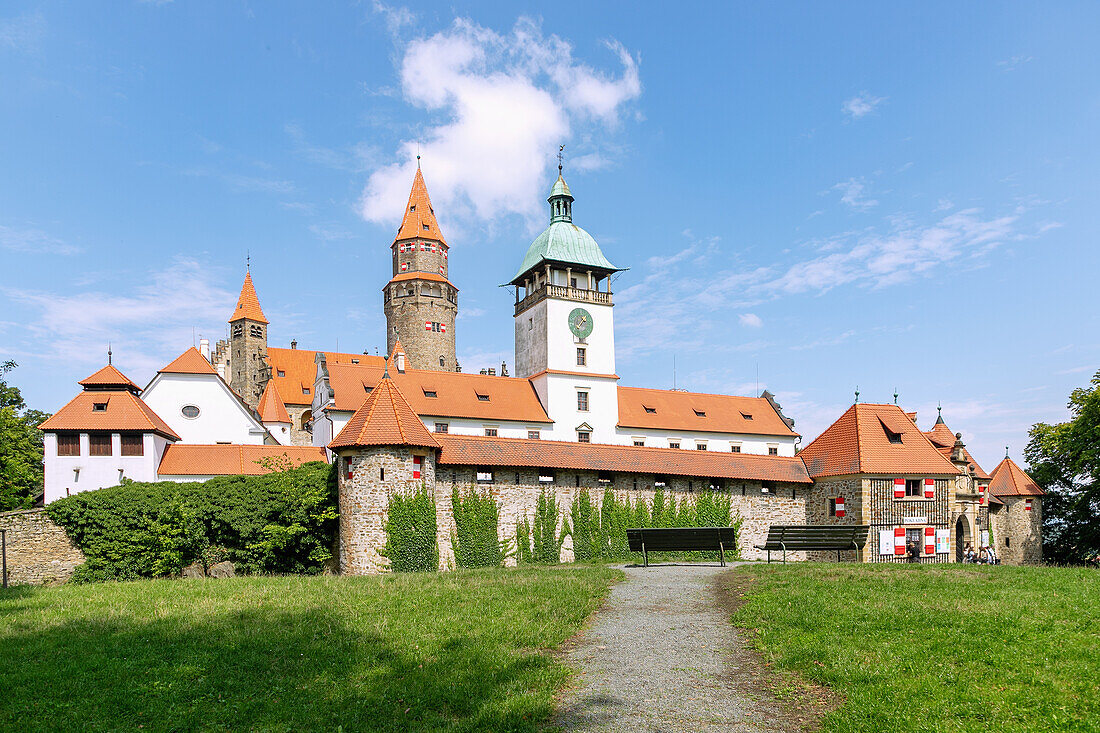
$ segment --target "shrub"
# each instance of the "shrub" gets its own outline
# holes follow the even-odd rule
[[[385,527],[387,542],[382,554],[390,559],[391,569],[396,572],[430,572],[438,569],[439,555],[436,533],[437,529],[436,510],[433,496],[423,484],[411,494],[391,494]]]
[[[330,465],[315,461],[293,469],[277,466],[275,472],[260,476],[225,476],[202,482],[126,483],[119,486],[81,493],[55,501],[46,507],[47,516],[65,529],[87,560],[74,576],[77,581],[153,577],[176,574],[181,568],[203,557],[208,548],[222,548],[223,559],[232,560],[239,571],[249,573],[319,573],[330,557],[337,524],[335,473]]]
[[[497,567],[503,563],[504,549],[498,535],[499,509],[496,500],[489,494],[480,494],[471,486],[463,495],[456,486],[452,492],[452,510],[456,528],[452,536],[452,543],[456,564],[464,568],[487,567]]]

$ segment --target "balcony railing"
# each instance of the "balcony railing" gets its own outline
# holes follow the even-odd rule
[[[612,293],[610,292],[554,285],[544,285],[540,288],[530,293],[516,304],[515,313],[520,313],[545,298],[550,297],[567,300],[607,305],[612,305]]]

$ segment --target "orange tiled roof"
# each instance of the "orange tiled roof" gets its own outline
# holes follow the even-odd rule
[[[267,324],[268,322],[263,313],[249,272],[247,272],[236,307],[229,321],[231,323],[242,318]]]
[[[143,401],[130,391],[125,390],[83,391],[39,426],[42,431],[72,430],[77,431],[134,431],[158,433],[173,440],[179,440],[179,436]],[[96,410],[93,405],[106,403],[106,409]]]
[[[914,474],[955,475],[959,470],[942,454],[897,405],[862,403],[852,406],[826,430],[799,453],[811,477],[857,474]],[[901,443],[890,443],[886,429],[901,436]]]
[[[157,373],[212,374],[216,375],[217,371],[200,353],[195,347],[191,347]]]
[[[116,368],[111,365],[107,365],[97,371],[88,377],[78,382],[79,385],[86,387],[113,387],[126,388],[140,391],[140,388]]]
[[[687,450],[505,438],[492,438],[451,434],[436,434],[442,449],[440,464],[484,466],[514,466],[519,467],[605,471],[750,480],[778,481],[807,484],[811,482],[804,465],[797,457],[783,457]]]
[[[956,437],[943,420],[938,418],[931,431],[924,433],[943,455],[950,460],[952,455]],[[989,480],[990,477],[964,446],[963,456],[969,464],[974,467],[973,472],[974,477],[981,480]]]
[[[379,445],[404,445],[424,447],[440,447],[391,379],[384,377],[345,426],[330,444],[330,448]]]
[[[440,282],[449,282],[447,278],[438,274],[430,272],[425,272],[413,271],[396,274],[391,278],[390,283],[411,280],[426,280]]]
[[[316,352],[311,350],[268,347],[267,360],[271,370],[271,380],[275,382],[284,404],[299,406],[312,404],[312,394],[316,373],[315,356]],[[330,367],[334,364],[352,364],[352,360],[358,360],[361,365],[377,365],[380,377],[384,361],[382,357],[363,354],[355,354],[332,352],[324,352],[327,363]],[[303,393],[303,388],[308,389],[308,394]]]
[[[797,436],[779,416],[766,399],[618,386],[619,427],[636,428],[788,436]],[[697,415],[696,411],[703,412],[704,416]]]
[[[166,448],[158,469],[159,476],[187,475],[194,476],[217,475],[262,475],[270,472],[257,462],[265,459],[278,460],[285,455],[295,467],[304,463],[314,461],[326,461],[325,451],[322,447],[302,446],[251,445],[221,444],[217,445],[173,444]]]
[[[988,488],[989,495],[997,496],[1042,496],[1046,493],[1012,460],[1006,456],[994,470]]]
[[[268,380],[258,404],[258,411],[262,423],[291,423],[291,419],[277,390],[274,380]]]
[[[394,241],[413,238],[421,238],[446,243],[435,216],[421,171],[418,167],[416,172],[401,225]]]
[[[390,375],[417,415],[424,416],[478,419],[492,421],[512,421],[532,423],[551,423],[530,381],[526,379],[475,374],[408,369],[398,374],[391,360]],[[369,389],[374,389],[382,379],[382,367],[329,364],[330,386],[335,394],[333,410],[356,411],[366,398]],[[489,398],[482,400],[479,395]]]

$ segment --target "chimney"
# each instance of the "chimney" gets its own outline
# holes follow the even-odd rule
[[[297,341],[293,339],[290,343],[290,347],[292,350],[297,348]]]
[[[479,372],[479,374],[483,375],[487,375],[487,370],[483,368]]]
[[[502,377],[507,377],[509,376],[507,368],[506,362],[502,361],[501,369],[500,373]]]
[[[216,365],[216,370],[219,376],[224,380],[226,380],[225,365],[224,363],[220,363]]]
[[[210,359],[210,343],[208,339],[202,338],[199,343],[199,352],[209,363]]]
[[[455,368],[455,372],[457,373],[461,373],[462,369],[460,364],[456,359]]]
[[[398,352],[396,355],[395,360],[398,373],[405,373],[405,354],[402,352]]]
[[[495,367],[491,367],[489,368],[488,369],[488,375],[491,376],[496,376],[496,371]]]

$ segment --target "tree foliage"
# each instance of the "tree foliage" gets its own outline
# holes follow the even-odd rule
[[[8,360],[0,365],[0,512],[32,507],[43,491],[43,433],[36,427],[50,414],[27,409],[19,389],[7,383],[5,376],[18,366],[14,361]]]
[[[1029,474],[1047,493],[1042,502],[1044,557],[1052,562],[1069,564],[1096,563],[1100,555],[1100,431],[1100,370],[1091,379],[1089,386],[1072,390],[1068,404],[1071,414],[1069,421],[1053,425],[1038,423],[1032,426],[1025,454]]]

